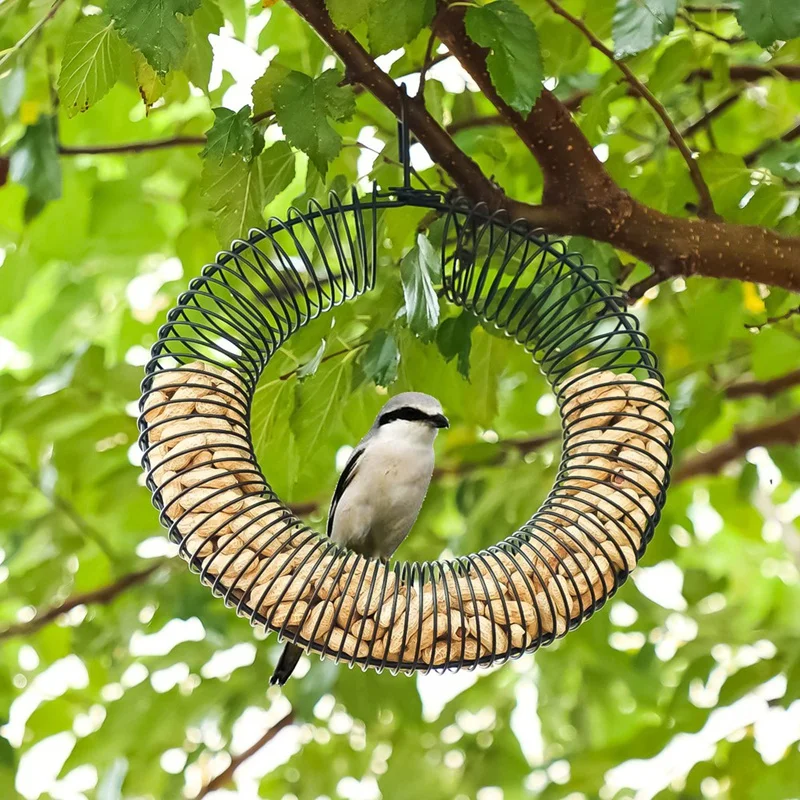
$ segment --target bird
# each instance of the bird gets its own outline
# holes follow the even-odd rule
[[[434,465],[433,444],[440,429],[450,427],[439,400],[430,395],[418,392],[404,392],[393,397],[383,406],[369,430],[352,452],[340,476],[331,501],[327,524],[327,534],[333,542],[344,546],[363,556],[376,558],[386,562],[404,540],[418,517],[432,477]],[[295,644],[286,643],[269,684],[284,685],[294,671],[303,650]]]

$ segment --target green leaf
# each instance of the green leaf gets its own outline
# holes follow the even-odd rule
[[[370,49],[377,54],[385,53],[411,42],[432,20],[435,8],[435,0],[371,0],[367,26]]]
[[[288,68],[272,60],[262,76],[255,81],[252,92],[254,115],[260,115],[274,111],[274,91],[286,78],[290,71]]]
[[[800,5],[794,0],[741,0],[737,13],[737,18],[746,35],[763,47],[767,47],[777,40],[789,40],[800,36]]]
[[[671,32],[674,26],[678,0],[617,0],[613,21],[613,37],[615,53],[618,57],[633,55],[647,49]]]
[[[213,109],[215,116],[214,124],[207,134],[207,144],[201,152],[201,157],[219,164],[226,158],[238,155],[249,161],[256,151],[257,146],[256,137],[260,138],[251,121],[251,110],[249,106],[244,106],[237,112],[224,108],[217,108]]]
[[[337,27],[346,30],[350,30],[363,20],[367,18],[373,0],[325,0],[325,4],[334,23]]]
[[[427,339],[436,328],[439,318],[439,304],[434,284],[441,280],[441,265],[438,255],[424,234],[418,234],[417,243],[402,259],[400,267],[408,325],[412,332]]]
[[[466,415],[468,420],[485,428],[491,427],[497,414],[499,381],[503,363],[502,352],[503,341],[479,327],[473,333],[471,365],[472,369],[472,389]]]
[[[336,70],[328,70],[316,79],[297,71],[291,71],[273,92],[276,117],[290,144],[306,153],[321,175],[326,176],[328,164],[341,150],[341,137],[330,124],[330,120],[345,121],[351,117],[355,109],[355,99],[351,88],[338,86],[343,74]]]
[[[26,81],[26,69],[20,66],[18,66],[0,75],[0,110],[6,118],[11,118],[16,114],[25,95]]]
[[[117,27],[128,42],[143,53],[153,68],[162,75],[179,65],[186,52],[188,42],[186,29],[181,19],[176,15],[190,16],[199,8],[201,0],[109,0],[108,11],[114,20]]]
[[[489,136],[480,136],[476,138],[475,146],[478,150],[485,153],[496,162],[501,163],[507,160],[508,154],[503,144],[493,137]]]
[[[622,269],[622,264],[616,250],[610,245],[583,237],[572,236],[569,241],[570,249],[574,250],[582,255],[585,264],[596,267],[600,278],[615,283]]]
[[[373,337],[361,361],[361,366],[367,378],[372,380],[379,386],[387,386],[396,379],[400,360],[400,353],[396,342],[391,332],[386,330],[380,330]]]
[[[510,0],[497,0],[482,7],[470,7],[465,16],[466,30],[471,39],[481,46],[492,50],[485,61],[494,86],[501,98],[513,108],[525,116],[529,113],[542,91],[543,69],[538,37],[534,24],[524,11]]]
[[[298,379],[302,380],[312,376],[316,373],[322,361],[326,348],[326,340],[323,338],[317,350],[312,358],[307,362],[297,371]]]
[[[11,180],[27,188],[28,198],[25,211],[26,219],[31,219],[37,215],[48,202],[58,199],[61,195],[61,185],[62,179],[56,134],[56,122],[54,117],[43,116],[34,124],[27,127],[22,137],[14,147],[10,155],[9,176]]]
[[[250,229],[263,224],[263,211],[265,204],[265,179],[263,155],[249,163],[236,156],[224,158],[221,162],[205,161],[202,176],[202,188],[208,199],[210,208],[215,214],[215,226],[221,242],[228,245],[233,239],[245,237]]]
[[[292,490],[296,477],[298,455],[295,437],[289,422],[295,409],[295,403],[297,380],[294,374],[285,380],[278,378],[268,382],[263,381],[259,383],[253,400],[251,418],[251,428],[254,447],[260,463],[269,465],[265,475],[275,490],[282,494],[287,494]],[[275,459],[275,454],[280,454],[280,460]]]
[[[758,164],[770,170],[773,174],[794,182],[800,181],[800,142],[777,142],[758,158]]]
[[[436,337],[437,346],[447,362],[457,357],[457,367],[459,372],[465,379],[469,379],[471,340],[472,332],[478,322],[477,318],[468,311],[463,311],[458,317],[448,318],[439,327]]]
[[[349,390],[353,360],[358,351],[353,350],[345,355],[326,361],[312,378],[297,385],[296,400],[296,407],[290,422],[301,451],[307,451],[312,454],[326,443],[333,429],[341,418],[343,404]]]
[[[263,176],[263,205],[267,205],[291,183],[295,176],[296,159],[295,154],[286,141],[277,141],[260,156]]]
[[[66,38],[58,83],[58,92],[61,103],[70,117],[86,110],[102,98],[114,84],[119,76],[120,62],[120,41],[112,23],[107,22],[100,16],[82,17],[72,26]]]
[[[185,20],[188,41],[186,53],[182,63],[182,67],[193,84],[202,90],[207,91],[210,77],[213,57],[209,36],[213,34],[218,34],[225,21],[220,9],[212,0],[203,0],[198,10]]]
[[[138,53],[135,56],[135,77],[139,92],[148,112],[155,102],[162,97],[166,89],[165,81],[161,78],[142,55]]]

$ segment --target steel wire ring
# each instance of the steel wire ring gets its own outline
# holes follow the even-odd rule
[[[146,481],[169,534],[192,569],[239,614],[305,648],[350,664],[396,671],[460,669],[501,662],[546,645],[582,623],[611,597],[643,554],[657,524],[668,484],[673,430],[658,363],[636,321],[598,273],[563,245],[501,213],[435,193],[404,189],[341,200],[333,193],[327,206],[312,202],[305,213],[295,208],[220,254],[184,292],[162,326],[144,376],[139,425]],[[275,495],[256,462],[249,427],[252,398],[259,379],[271,357],[294,333],[322,314],[375,288],[381,215],[407,205],[436,212],[443,218],[440,254],[445,299],[504,332],[534,357],[557,396],[564,440],[556,481],[542,506],[516,532],[481,552],[442,562],[396,563],[392,569],[343,549],[306,527]]]

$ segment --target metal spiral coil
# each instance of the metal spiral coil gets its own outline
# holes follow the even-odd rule
[[[621,585],[651,539],[664,502],[671,464],[672,428],[657,362],[636,320],[604,280],[563,244],[503,214],[437,193],[403,188],[359,197],[354,189],[348,203],[331,194],[328,205],[312,202],[304,213],[295,208],[222,253],[195,278],[170,312],[151,353],[142,387],[140,441],[148,486],[170,536],[199,577],[240,614],[311,651],[351,664],[396,671],[462,669],[504,661],[552,642],[596,612]],[[249,430],[250,404],[260,377],[272,357],[291,336],[318,316],[375,288],[384,215],[408,205],[434,213],[442,219],[440,253],[445,299],[501,330],[530,353],[555,392],[561,412],[563,435],[562,457],[555,484],[541,508],[513,534],[479,553],[440,562],[397,563],[389,570],[322,537],[303,524],[274,494],[256,461]]]

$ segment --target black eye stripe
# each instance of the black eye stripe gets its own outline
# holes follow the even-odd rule
[[[417,408],[407,406],[392,410],[381,415],[378,424],[382,426],[397,420],[412,421],[422,421],[424,422],[431,421],[435,415],[428,414]]]

